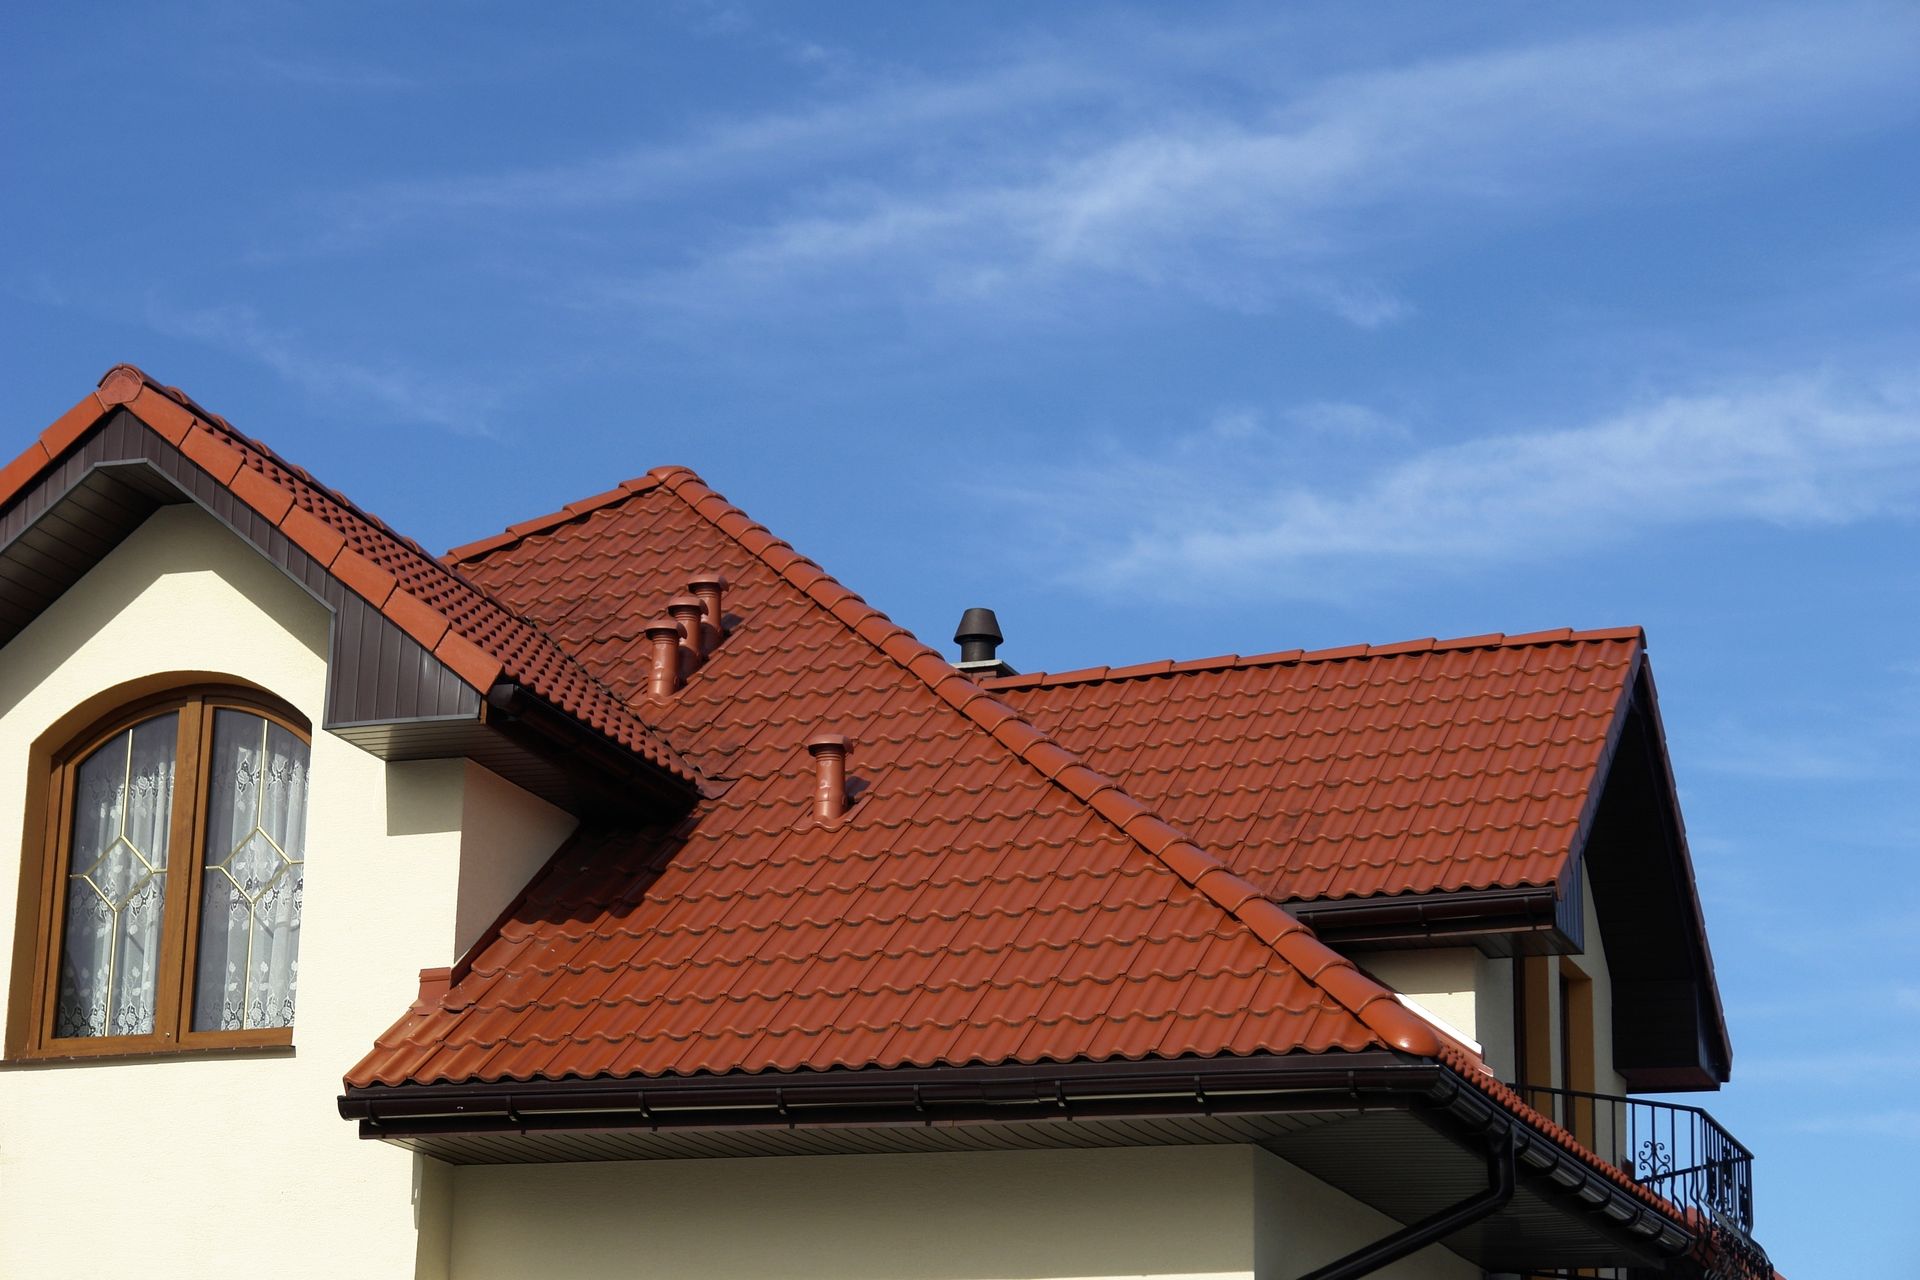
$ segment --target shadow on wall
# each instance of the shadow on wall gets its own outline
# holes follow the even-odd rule
[[[389,762],[385,767],[386,835],[391,836],[411,836],[458,833],[462,827],[464,759]]]
[[[5,662],[0,667],[0,718],[8,714],[72,656],[78,644],[105,631],[140,598],[152,591],[160,601],[188,594],[161,590],[166,579],[197,575],[219,580],[238,602],[246,602],[281,625],[323,663],[328,651],[329,611],[197,506],[178,505],[161,508],[83,577],[88,590],[69,590],[5,647]],[[218,620],[184,614],[176,620],[179,636],[204,637]],[[200,669],[204,660],[185,664]],[[168,665],[156,659],[156,671]]]

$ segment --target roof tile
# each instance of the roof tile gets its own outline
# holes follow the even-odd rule
[[[229,485],[244,464],[244,455],[209,428],[196,424],[179,444],[182,452],[211,476],[218,484]]]
[[[335,556],[329,571],[345,585],[377,608],[386,604],[396,587],[396,579],[364,556],[350,549],[343,549]]]
[[[1104,772],[1267,893],[1282,901],[1556,883],[1579,836],[1584,804],[1602,767],[1644,645],[1637,627],[1588,632],[1566,631],[1224,659],[1148,677],[1075,672],[982,682],[1097,770]]]
[[[678,1073],[906,1063],[1066,1060],[1151,1052],[1288,1051],[1310,1041],[1317,1052],[1378,1043],[1371,1028],[1302,977],[1273,988],[1279,955],[1231,910],[1259,896],[1124,792],[733,510],[686,470],[658,471],[659,488],[462,562],[480,586],[502,597],[632,699],[645,693],[630,635],[610,631],[605,601],[662,598],[695,566],[723,569],[740,623],[659,715],[696,764],[734,779],[670,832],[584,828],[474,953],[446,1002],[419,1014],[403,1048],[386,1036],[352,1076],[356,1082]],[[867,784],[840,823],[813,823],[805,735],[826,721],[859,742],[852,772]],[[419,1058],[410,1045],[424,1038],[441,1047]],[[1188,882],[1224,891],[1226,906]],[[588,575],[557,567],[592,562]]]

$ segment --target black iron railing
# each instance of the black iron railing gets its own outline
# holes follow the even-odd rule
[[[1751,1241],[1753,1228],[1752,1152],[1731,1135],[1704,1108],[1572,1090],[1516,1084],[1515,1089],[1532,1107],[1560,1123],[1592,1150],[1682,1210],[1692,1210],[1717,1227]]]

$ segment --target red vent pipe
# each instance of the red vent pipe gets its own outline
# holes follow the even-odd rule
[[[681,671],[680,649],[682,634],[679,624],[671,618],[659,618],[646,623],[644,632],[651,645],[651,667],[649,695],[655,698],[669,697],[679,688]]]
[[[674,596],[667,605],[669,615],[681,629],[685,647],[690,657],[689,668],[697,664],[705,654],[705,636],[704,629],[705,607],[702,601],[691,595]]]
[[[813,758],[816,772],[815,805],[816,816],[822,821],[835,821],[844,815],[848,803],[845,768],[850,741],[842,734],[820,732],[807,740],[806,749]]]
[[[711,637],[704,640],[701,647],[703,653],[709,652],[718,645],[724,632],[723,613],[724,593],[729,583],[719,571],[703,571],[690,577],[687,584],[688,591],[701,602],[705,610],[705,621],[711,629]]]

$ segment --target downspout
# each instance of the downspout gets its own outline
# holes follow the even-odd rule
[[[1488,1154],[1489,1189],[1417,1222],[1303,1276],[1299,1280],[1352,1280],[1372,1273],[1500,1210],[1514,1195],[1516,1174],[1514,1133],[1510,1129],[1495,1140]]]

